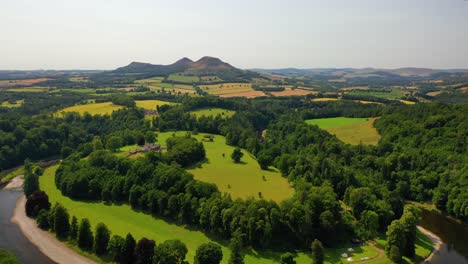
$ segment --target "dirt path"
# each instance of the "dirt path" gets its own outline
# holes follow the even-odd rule
[[[81,255],[69,248],[63,243],[59,241],[51,234],[38,228],[34,220],[26,216],[25,209],[25,204],[26,200],[23,194],[18,200],[11,221],[19,226],[24,235],[34,244],[38,247],[40,251],[46,255],[55,262],[60,263],[87,264],[95,264],[97,263]]]
[[[420,226],[417,226],[418,230],[420,231],[430,239],[432,243],[434,248],[432,252],[425,260],[430,262],[436,252],[438,252],[443,244],[443,242],[438,236],[426,229]]]

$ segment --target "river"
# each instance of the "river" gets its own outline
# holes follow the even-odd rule
[[[22,263],[46,264],[51,264],[55,263],[46,256],[33,244],[25,237],[17,225],[11,223],[11,219],[17,200],[22,193],[21,191],[3,190],[0,189],[0,247],[8,250],[15,254]]]
[[[440,250],[436,251],[430,262],[434,264],[468,264],[468,225],[459,223],[457,221],[448,218],[436,212],[423,209],[422,214],[422,220],[420,225],[440,237],[443,242]]]

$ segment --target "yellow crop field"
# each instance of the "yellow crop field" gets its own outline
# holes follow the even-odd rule
[[[119,110],[123,108],[123,106],[115,105],[110,102],[105,102],[103,103],[98,103],[81,105],[77,105],[63,109],[57,112],[56,114],[61,115],[62,115],[67,112],[76,112],[80,114],[85,114],[83,113],[87,112],[92,115],[108,115],[112,114],[113,111],[115,111]]]
[[[177,103],[175,103],[166,101],[156,100],[136,100],[135,102],[137,107],[143,108],[149,110],[155,110],[157,106],[168,105],[172,105]]]
[[[224,84],[204,85],[200,85],[200,88],[204,91],[210,94],[217,95],[233,94],[253,91],[252,87],[250,83],[222,83]]]

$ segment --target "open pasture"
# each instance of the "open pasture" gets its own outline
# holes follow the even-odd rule
[[[338,139],[342,140],[343,142],[356,145],[361,143],[367,145],[376,145],[380,139],[380,136],[377,131],[374,127],[373,124],[376,118],[354,118],[339,117],[335,118],[331,118],[315,119],[306,120],[306,124],[316,125],[332,134],[336,135]]]
[[[208,117],[210,116],[214,117],[218,115],[220,115],[227,118],[228,117],[232,117],[235,113],[236,112],[231,110],[220,108],[202,108],[204,109],[200,109],[192,111],[190,112],[193,114],[198,118],[204,116]]]
[[[172,74],[168,76],[167,80],[172,81],[187,83],[195,83],[200,81],[200,79],[198,76],[179,74]]]
[[[239,164],[234,163],[230,156],[235,148],[225,143],[225,137],[218,135],[214,135],[213,142],[203,141],[207,158],[207,162],[198,167],[191,168],[189,171],[199,180],[216,184],[221,192],[227,192],[234,198],[243,198],[252,197],[257,198],[261,195],[262,198],[279,202],[292,196],[294,190],[290,186],[286,178],[282,177],[280,173],[273,168],[269,170],[262,170],[253,156],[245,150],[242,150],[244,155]],[[158,143],[164,146],[167,139],[173,135],[173,132],[158,133]],[[198,135],[194,135],[195,138],[202,141],[205,135],[210,135],[202,133]],[[176,136],[183,136],[187,132],[176,132]]]
[[[383,92],[385,91],[380,92],[372,91],[359,90],[354,90],[348,93],[351,95],[362,96],[368,96],[380,98],[389,99],[399,99],[403,96],[409,92],[399,89],[393,89],[389,92]]]
[[[204,91],[210,94],[215,95],[223,95],[235,93],[249,92],[254,91],[250,83],[222,83],[224,84],[203,85],[198,86]]]
[[[22,106],[24,104],[24,100],[16,100],[15,102],[11,103],[8,101],[3,101],[0,105],[0,107],[14,108]]]
[[[19,93],[24,92],[32,93],[37,92],[43,92],[49,89],[48,87],[42,87],[36,86],[38,87],[33,87],[15,88],[10,88],[5,91],[11,92],[15,92]]]
[[[136,100],[135,102],[137,107],[139,107],[148,110],[155,110],[157,106],[168,105],[173,105],[177,103],[175,103],[166,101],[156,100]]]
[[[273,92],[271,92],[272,95],[277,96],[302,96],[310,94],[316,94],[319,92],[311,90],[295,89],[287,88],[283,91]]]
[[[111,102],[105,102],[103,103],[95,103],[91,104],[77,105],[60,110],[56,113],[60,115],[67,112],[76,112],[80,114],[83,114],[87,112],[92,115],[108,115],[112,114],[113,111],[116,111],[123,108],[122,106],[112,104]]]

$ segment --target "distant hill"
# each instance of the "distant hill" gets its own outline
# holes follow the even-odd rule
[[[323,68],[301,69],[293,68],[271,69],[250,69],[253,71],[261,73],[265,73],[287,75],[327,75],[339,77],[341,76],[349,78],[357,77],[361,77],[365,75],[383,76],[389,76],[393,75],[403,77],[425,77],[430,76],[437,73],[453,73],[468,72],[468,69],[449,69],[445,70],[438,69],[420,68],[406,67],[408,68],[388,69],[364,68],[363,69],[349,68]]]
[[[252,79],[250,78],[261,76],[257,73],[239,69],[217,58],[206,56],[197,61],[193,61],[190,59],[185,57],[172,64],[166,65],[153,64],[140,62],[133,62],[128,65],[109,72],[98,74],[97,78],[106,78],[116,79],[130,77],[136,79],[140,79],[154,77],[167,77],[173,74],[192,76],[216,76],[219,82],[246,82]],[[175,82],[172,79],[171,82]]]

